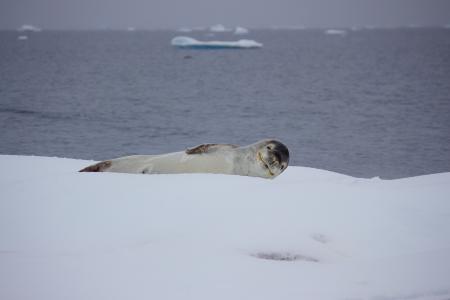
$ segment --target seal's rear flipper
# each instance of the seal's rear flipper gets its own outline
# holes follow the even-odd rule
[[[102,172],[111,166],[112,162],[110,161],[104,161],[87,167],[79,171],[80,172]]]

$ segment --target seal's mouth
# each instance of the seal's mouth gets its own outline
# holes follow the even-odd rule
[[[267,163],[264,161],[260,152],[258,152],[258,158],[262,163],[264,166],[268,171],[271,176],[274,176],[275,175],[270,169]]]

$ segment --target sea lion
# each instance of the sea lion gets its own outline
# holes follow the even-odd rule
[[[180,152],[176,152],[158,155],[137,155],[129,156],[103,161],[80,170],[80,172],[110,172],[127,173],[160,174],[199,173],[205,173],[228,174],[268,178],[274,178],[280,174],[288,167],[289,159],[289,152],[287,147],[279,141],[273,140],[263,140],[256,143],[245,146],[240,146],[228,144],[203,144]]]

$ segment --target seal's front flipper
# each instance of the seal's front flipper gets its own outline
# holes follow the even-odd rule
[[[87,167],[79,171],[80,172],[102,172],[104,171],[111,166],[112,162],[110,161],[104,161]]]
[[[197,154],[208,153],[219,150],[224,150],[237,148],[240,146],[229,144],[202,144],[200,145],[186,149],[185,152],[187,154]]]

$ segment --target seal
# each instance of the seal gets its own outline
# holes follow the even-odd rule
[[[129,156],[103,161],[80,170],[79,172],[105,172],[153,174],[207,173],[238,175],[267,178],[274,178],[281,174],[288,166],[289,162],[289,152],[287,146],[276,140],[268,139],[246,146],[240,146],[229,144],[203,144],[178,152],[156,155],[137,155]]]

